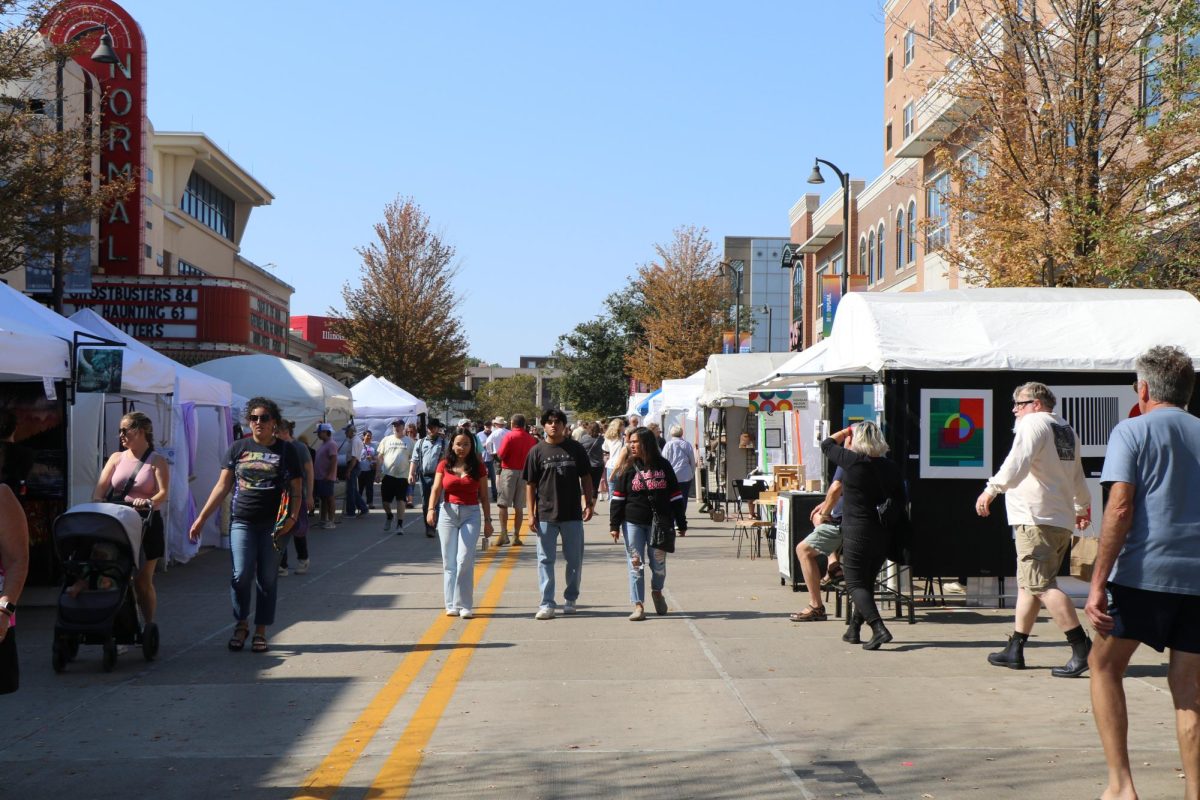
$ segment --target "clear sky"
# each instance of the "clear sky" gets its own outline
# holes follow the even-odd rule
[[[148,47],[149,116],[158,131],[202,131],[276,195],[273,203],[252,213],[242,244],[242,255],[260,264],[275,262],[278,276],[295,287],[292,314],[321,314],[341,304],[340,286],[360,273],[355,247],[369,243],[384,205],[398,196],[413,196],[462,262],[456,302],[468,333],[471,355],[513,367],[520,355],[549,354],[558,336],[601,311],[601,303],[682,224],[705,226],[718,246],[725,235],[788,236],[788,209],[808,190],[832,190],[804,183],[816,154],[869,181],[882,167],[882,14],[878,0],[674,1],[635,0],[508,2],[208,0],[197,2],[118,0],[142,24]]]

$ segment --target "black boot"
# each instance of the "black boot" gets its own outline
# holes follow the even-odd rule
[[[863,650],[877,650],[882,645],[892,641],[893,637],[884,624],[880,617],[870,623],[873,634],[870,640],[862,644]]]
[[[1071,657],[1066,664],[1061,667],[1052,668],[1051,673],[1054,677],[1072,678],[1081,676],[1088,668],[1088,658],[1091,647],[1091,641],[1079,627],[1079,635],[1074,639],[1070,641],[1072,652]]]
[[[1028,636],[1015,632],[1009,639],[1007,645],[1004,650],[989,654],[987,659],[990,664],[997,666],[1007,667],[1011,669],[1025,669],[1025,662],[1023,652],[1023,648]]]
[[[862,615],[855,611],[848,622],[846,630],[842,637],[843,641],[848,643],[855,644],[861,643],[860,632],[861,627],[864,621]]]

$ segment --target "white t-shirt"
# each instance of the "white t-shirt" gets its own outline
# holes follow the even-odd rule
[[[412,454],[415,443],[410,437],[390,434],[383,438],[377,447],[377,455],[382,475],[407,479],[409,472]]]
[[[1006,510],[1010,525],[1047,525],[1070,529],[1074,527],[1076,516],[1090,508],[1090,495],[1082,467],[1078,436],[1065,421],[1048,412],[1033,412],[1017,419],[1013,446],[999,470],[987,483],[987,492],[992,495],[1006,493]]]

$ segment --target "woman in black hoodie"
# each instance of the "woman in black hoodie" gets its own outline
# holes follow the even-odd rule
[[[644,602],[645,598],[644,564],[648,554],[652,573],[651,596],[656,612],[664,616],[668,609],[662,593],[665,583],[667,552],[673,552],[675,528],[682,532],[687,528],[682,495],[673,468],[661,454],[654,433],[645,427],[638,427],[627,434],[628,456],[621,468],[610,480],[610,534],[615,542],[623,533],[630,571],[630,593],[634,609],[629,618],[632,622],[645,620]],[[650,546],[655,513],[669,532],[659,547]]]

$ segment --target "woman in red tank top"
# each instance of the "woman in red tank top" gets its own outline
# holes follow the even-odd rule
[[[438,464],[431,492],[427,525],[437,526],[442,552],[444,575],[444,596],[447,615],[468,619],[473,616],[474,553],[480,526],[481,508],[484,521],[484,538],[491,536],[493,529],[487,491],[486,469],[481,459],[476,438],[470,433],[455,433],[449,452]],[[442,501],[440,515],[437,510],[438,501]]]

